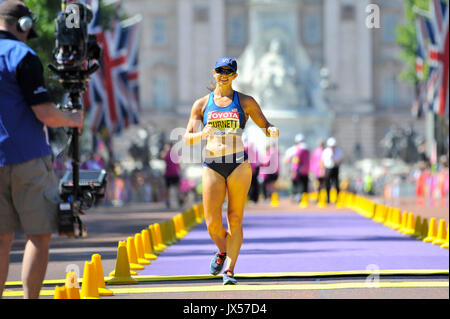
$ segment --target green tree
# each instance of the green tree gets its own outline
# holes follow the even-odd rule
[[[402,47],[402,51],[400,57],[406,62],[407,66],[404,71],[400,75],[400,79],[412,83],[416,83],[421,80],[417,77],[416,68],[416,54],[418,46],[416,34],[416,9],[424,10],[427,11],[429,6],[429,0],[403,0],[405,7],[405,24],[397,26],[397,43]],[[425,60],[424,71],[425,77],[428,71],[428,66]]]
[[[62,89],[54,76],[50,72],[47,67],[48,64],[53,63],[53,50],[55,45],[54,30],[54,21],[61,8],[59,1],[49,0],[28,0],[26,3],[29,8],[34,12],[38,19],[35,28],[40,38],[29,40],[28,43],[38,55],[41,60],[44,67],[44,73],[48,88],[55,100],[60,100],[62,95]]]

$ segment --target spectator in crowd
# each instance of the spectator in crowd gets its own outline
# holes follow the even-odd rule
[[[180,186],[180,172],[179,157],[177,153],[172,151],[173,143],[167,143],[161,153],[161,157],[165,162],[166,166],[164,175],[165,183],[165,200],[167,208],[170,208],[171,204],[170,202],[171,194],[171,190],[174,186],[176,193],[178,203],[180,207],[183,205],[183,201]]]
[[[293,156],[297,150],[298,147],[300,143],[304,141],[304,135],[302,134],[297,134],[295,136],[293,145],[286,150],[284,156],[283,160],[285,164],[290,164],[291,161]]]
[[[305,142],[301,141],[298,146],[296,151],[293,156],[291,162],[291,175],[292,181],[298,185],[298,190],[297,201],[300,201],[303,194],[308,193],[309,189],[309,181],[310,159],[310,152]]]
[[[275,145],[269,144],[266,149],[266,153],[263,157],[261,161],[261,166],[259,175],[262,181],[262,190],[265,200],[270,199],[272,194],[275,190],[275,183],[279,176],[279,171],[280,167],[279,162],[279,151]]]
[[[291,174],[290,176],[292,188],[291,195],[291,199],[294,200],[298,200],[299,186],[299,180],[297,174],[292,172],[292,159],[295,154],[296,153],[300,143],[304,141],[304,137],[303,134],[297,134],[294,139],[294,144],[286,150],[283,160],[285,164],[289,165],[291,170]]]
[[[364,193],[368,195],[374,195],[374,183],[372,174],[369,171],[364,177],[363,184]]]
[[[419,155],[419,161],[423,161],[428,163],[429,162],[429,158],[427,154],[426,147],[426,143],[424,142],[422,143],[421,143],[418,149]]]
[[[344,159],[343,153],[341,149],[337,145],[336,139],[334,137],[330,137],[327,141],[327,146],[322,154],[322,159],[325,169],[325,183],[327,194],[327,202],[330,203],[330,191],[333,184],[338,194],[340,190],[339,179],[339,168],[342,163]]]
[[[325,168],[323,164],[322,158],[322,154],[325,147],[325,142],[322,138],[318,141],[318,145],[314,150],[312,154],[311,161],[311,170],[316,180],[317,185],[318,185],[316,190],[318,194],[319,194],[322,189],[325,189]]]
[[[440,157],[440,161],[438,177],[438,184],[440,196],[442,198],[447,198],[448,200],[449,190],[449,171],[448,158],[445,154]]]
[[[89,155],[88,159],[80,165],[80,169],[91,170],[100,170],[104,168],[104,163],[100,156],[97,154],[93,152],[92,151]]]

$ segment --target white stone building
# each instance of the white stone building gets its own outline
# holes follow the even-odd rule
[[[411,105],[414,95],[412,88],[397,79],[405,64],[399,58],[400,49],[396,42],[396,26],[404,20],[403,0],[298,0],[296,6],[298,21],[298,40],[306,51],[312,64],[318,69],[328,68],[330,88],[327,92],[329,107],[336,114],[331,131],[350,159],[354,155],[356,144],[360,144],[363,157],[378,157],[381,153],[379,141],[394,123],[406,128],[410,123],[422,134],[424,130],[423,121],[414,119],[411,115]],[[238,58],[243,52],[250,37],[251,6],[259,2],[277,2],[270,0],[124,0],[123,5],[128,15],[141,14],[142,20],[139,76],[142,106],[142,124],[169,133],[173,128],[186,126],[191,106],[195,99],[208,93],[207,87],[213,79],[211,73],[215,60],[220,56],[226,55]],[[380,28],[367,28],[368,4],[376,4],[380,9]],[[282,2],[292,0],[278,0]]]

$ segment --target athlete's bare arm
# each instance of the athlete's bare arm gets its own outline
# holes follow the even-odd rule
[[[245,112],[250,116],[257,126],[263,130],[267,137],[278,137],[278,130],[275,126],[268,122],[259,105],[253,97],[240,93],[240,100]],[[273,129],[274,133],[270,133]]]
[[[203,120],[203,111],[206,104],[208,100],[208,95],[195,101],[192,107],[190,117],[184,137],[184,143],[187,145],[193,145],[197,144],[204,138],[213,132],[214,128],[209,124],[204,127],[202,131],[198,132],[199,127]]]

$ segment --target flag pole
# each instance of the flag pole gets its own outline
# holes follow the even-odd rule
[[[437,143],[437,129],[438,131],[437,115],[433,110],[427,109],[425,115],[425,129],[426,151],[430,159],[433,157],[436,143]],[[432,19],[431,13],[427,10],[422,9],[414,5],[412,9],[415,14],[422,16],[429,20]],[[417,91],[417,84],[415,90]],[[417,83],[417,78],[416,81]],[[431,164],[433,163],[428,163]]]

